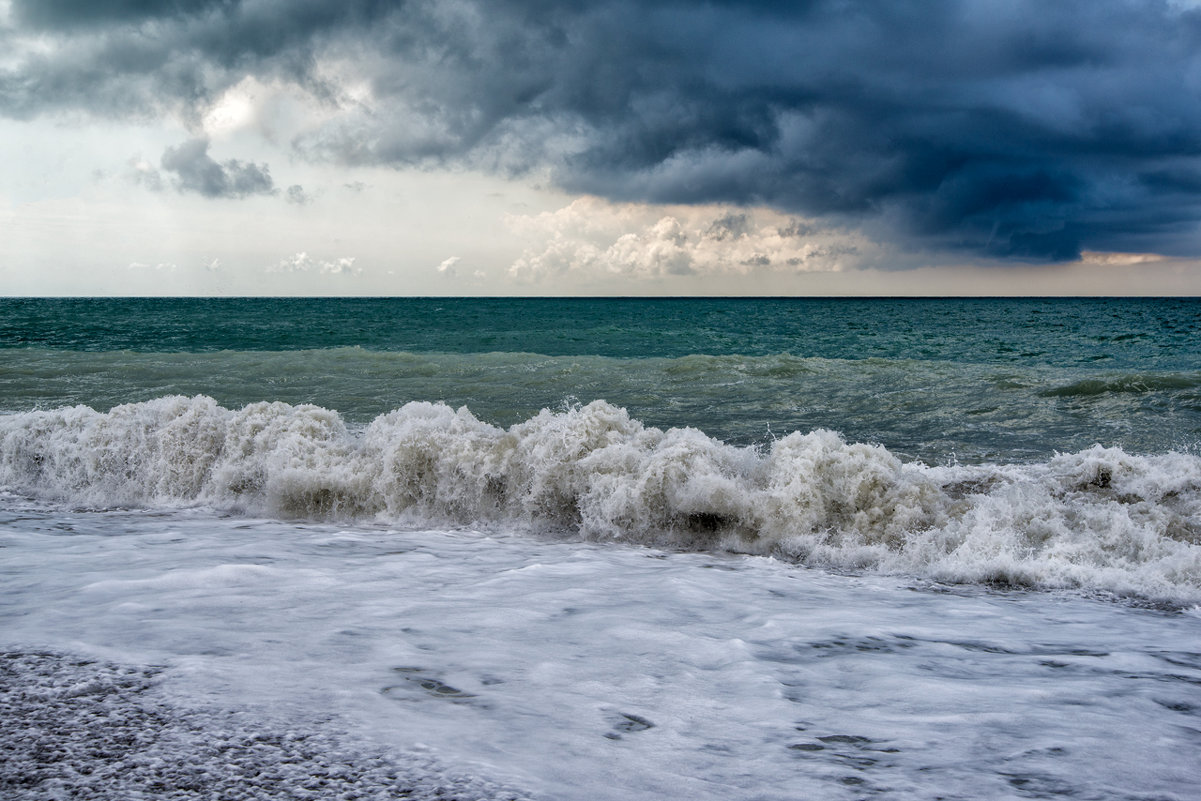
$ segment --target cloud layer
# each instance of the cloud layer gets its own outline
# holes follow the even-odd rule
[[[657,0],[409,0],[123,0],[100,4],[74,0],[13,0],[8,27],[0,31],[0,112],[16,118],[79,110],[106,116],[174,114],[197,125],[223,92],[246,78],[298,86],[327,109],[292,142],[300,156],[351,164],[466,166],[507,172],[546,171],[561,188],[615,200],[681,204],[756,204],[861,227],[913,247],[1031,260],[1072,259],[1087,250],[1201,254],[1201,15],[1185,5],[1158,0],[906,0],[677,1]],[[192,141],[175,152],[179,185],[207,194],[253,193],[255,164],[216,164]]]

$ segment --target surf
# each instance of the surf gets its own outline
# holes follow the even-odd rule
[[[540,413],[506,428],[481,421],[466,407],[412,401],[361,426],[348,425],[338,412],[316,406],[260,401],[233,410],[201,395],[163,397],[99,412],[86,405],[0,415],[0,485],[28,497],[73,507],[208,508],[219,512],[281,519],[517,528],[543,535],[700,551],[723,551],[775,557],[808,566],[920,576],[939,581],[1090,590],[1182,603],[1201,602],[1201,459],[1190,453],[1135,454],[1102,445],[1027,463],[929,465],[902,459],[881,445],[847,441],[834,430],[797,431],[759,446],[730,445],[695,428],[656,428],[603,400]]]

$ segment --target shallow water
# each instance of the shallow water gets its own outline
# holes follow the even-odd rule
[[[859,798],[882,793],[891,798],[1191,798],[1201,774],[1191,755],[1201,743],[1201,648],[1197,612],[1144,608],[1074,595],[952,587],[898,578],[830,574],[758,557],[671,553],[645,548],[556,541],[474,530],[414,530],[291,524],[259,519],[216,518],[200,512],[61,512],[30,505],[2,519],[4,639],[136,665],[164,665],[158,690],[180,707],[263,709],[296,722],[329,715],[363,742],[400,753],[422,743],[445,761],[542,798]]]

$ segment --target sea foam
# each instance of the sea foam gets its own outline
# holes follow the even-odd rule
[[[504,525],[546,533],[695,550],[723,550],[780,557],[808,565],[909,574],[939,581],[1081,588],[1186,603],[1201,601],[1201,458],[1185,453],[1138,455],[1100,446],[1028,464],[930,466],[901,460],[881,445],[847,442],[835,431],[794,432],[763,448],[731,446],[692,428],[657,429],[604,401],[540,414],[507,429],[484,423],[465,408],[416,401],[377,418],[364,428],[350,429],[338,413],[314,406],[263,402],[228,410],[206,396],[170,396],[100,412],[81,406],[0,416],[0,485],[40,499],[99,508],[206,506],[228,512],[284,518],[387,522],[393,524]]]

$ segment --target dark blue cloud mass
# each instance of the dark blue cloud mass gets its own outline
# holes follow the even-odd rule
[[[913,246],[1028,260],[1071,260],[1084,248],[1201,255],[1201,13],[1165,0],[811,0],[742,2],[437,0],[122,0],[104,5],[76,0],[13,0],[12,42],[31,31],[60,46],[32,50],[0,74],[0,111],[21,119],[65,109],[121,115],[173,112],[197,117],[222,90],[248,75],[294,83],[342,110],[332,123],[294,142],[300,155],[349,163],[480,167],[511,172],[546,168],[562,188],[623,200],[760,204],[885,230]],[[348,80],[369,85],[370,98],[351,102],[343,91]]]

